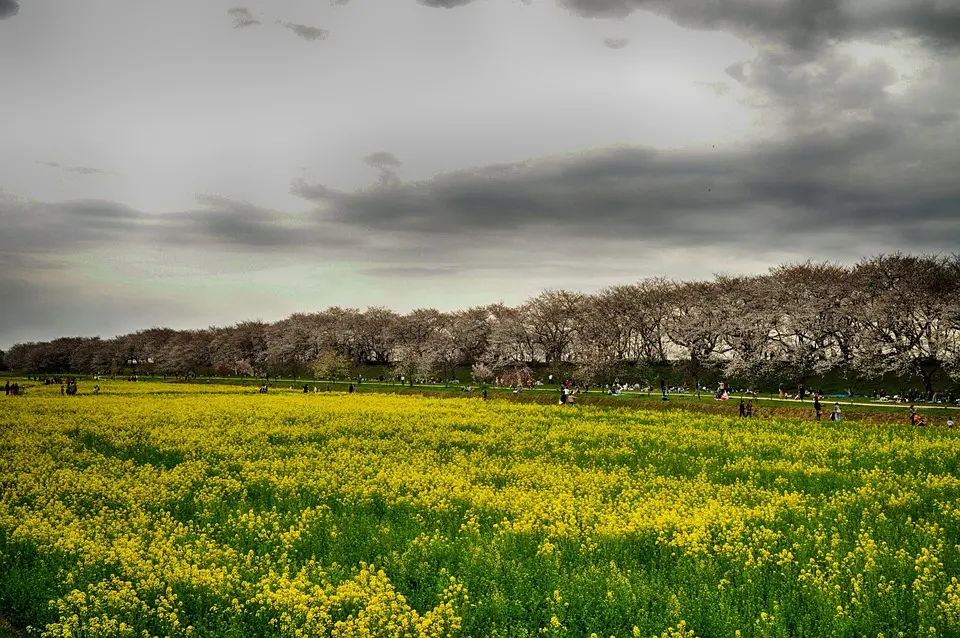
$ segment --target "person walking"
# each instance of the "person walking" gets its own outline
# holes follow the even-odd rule
[[[745,409],[746,414],[744,415],[748,418],[752,418],[753,414],[753,403],[752,399],[747,401]]]
[[[817,422],[821,421],[822,415],[822,407],[818,397],[815,397],[814,401],[815,417]]]

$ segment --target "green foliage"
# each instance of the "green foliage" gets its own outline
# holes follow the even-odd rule
[[[244,386],[103,382],[104,394],[64,399],[47,386],[6,403],[0,416],[0,616],[14,627],[34,626],[50,635],[286,636],[305,635],[621,636],[895,636],[960,635],[960,432],[940,430],[727,417],[703,414],[369,395],[281,393],[259,394]]]
[[[315,378],[336,380],[350,377],[353,370],[353,364],[349,358],[341,354],[331,351],[325,351],[313,362],[312,369]]]

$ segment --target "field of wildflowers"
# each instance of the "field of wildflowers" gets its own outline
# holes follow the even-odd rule
[[[885,636],[960,636],[960,436],[957,432],[904,426],[734,418],[691,413],[377,395],[258,393],[233,386],[105,382],[100,396],[59,397],[59,387],[31,387],[23,397],[0,397],[0,615],[7,624],[47,636],[542,636]]]

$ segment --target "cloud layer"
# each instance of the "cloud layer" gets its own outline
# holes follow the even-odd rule
[[[29,50],[23,72],[9,76],[18,95],[37,97],[7,122],[8,153],[0,152],[1,186],[31,197],[0,196],[0,298],[19,300],[0,314],[0,324],[37,325],[74,307],[124,314],[123,296],[150,277],[150,267],[124,264],[116,293],[90,273],[119,254],[158,251],[174,270],[191,256],[217,263],[236,258],[270,267],[342,267],[393,292],[407,286],[414,297],[431,284],[446,296],[471,276],[491,282],[487,302],[510,290],[617,283],[647,274],[702,276],[712,270],[762,268],[795,256],[851,261],[877,250],[953,251],[960,241],[960,2],[934,0],[563,0],[526,7],[458,0],[382,3],[378,32],[356,4],[335,9],[297,0],[285,6],[282,21],[252,6],[227,9],[234,30],[269,25],[237,34],[228,27],[221,7],[199,12],[180,42],[204,41],[209,57],[187,50],[166,60],[168,26],[143,35],[159,39],[115,53],[116,43],[86,27],[72,50],[92,53],[64,72],[62,51]],[[33,10],[0,27],[10,52],[21,26],[37,18]],[[676,143],[660,141],[662,129],[697,129],[701,119],[713,123]],[[732,111],[758,122],[756,129],[725,124]],[[143,296],[143,304],[179,303],[172,293]],[[18,15],[19,2],[0,0],[0,19]],[[312,304],[297,290],[300,275],[292,278],[290,297]],[[96,165],[121,169],[125,179],[92,179],[113,173]],[[88,167],[36,160],[73,157]],[[328,41],[322,46],[296,46],[293,35],[308,42]],[[586,18],[624,19],[616,27]],[[116,15],[139,20],[117,4]],[[521,72],[502,72],[515,61]]]
[[[19,13],[20,5],[16,0],[0,0],[0,20],[15,16]]]

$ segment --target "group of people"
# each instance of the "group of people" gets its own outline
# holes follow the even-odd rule
[[[816,421],[822,421],[823,410],[820,401],[820,393],[814,393],[814,406]],[[839,422],[842,418],[842,411],[838,402],[835,402],[830,416],[831,421]]]
[[[43,385],[68,385],[76,383],[77,380],[76,377],[67,376],[67,377],[58,376],[56,377],[45,377],[41,380]],[[39,377],[32,379],[39,381]]]
[[[778,385],[778,392],[780,400],[791,399],[804,401],[808,394],[813,396],[815,400],[824,395],[822,389],[812,390],[808,390],[802,382],[797,387],[795,394],[791,395],[791,393],[784,389],[783,384]]]
[[[576,401],[576,397],[574,396],[579,390],[572,390],[569,386],[565,385],[560,388],[560,395],[559,402],[561,405],[574,404]]]
[[[78,391],[78,387],[77,383],[75,379],[68,379],[66,384],[61,383],[60,388],[60,392],[61,396],[67,395],[69,396],[73,396],[77,395]]]
[[[915,388],[911,390],[900,390],[892,396],[882,389],[874,394],[874,398],[884,402],[913,403],[920,400],[936,403],[957,404],[960,400],[953,390],[949,390],[941,392],[930,391],[922,392]]]
[[[927,422],[923,416],[917,412],[915,405],[911,404],[909,408],[909,424],[918,427],[923,427],[927,426]],[[946,426],[952,429],[955,425],[952,415],[948,415],[946,421]]]
[[[11,384],[8,379],[5,383],[5,396],[14,396],[22,394],[22,390],[21,386],[17,383]]]

